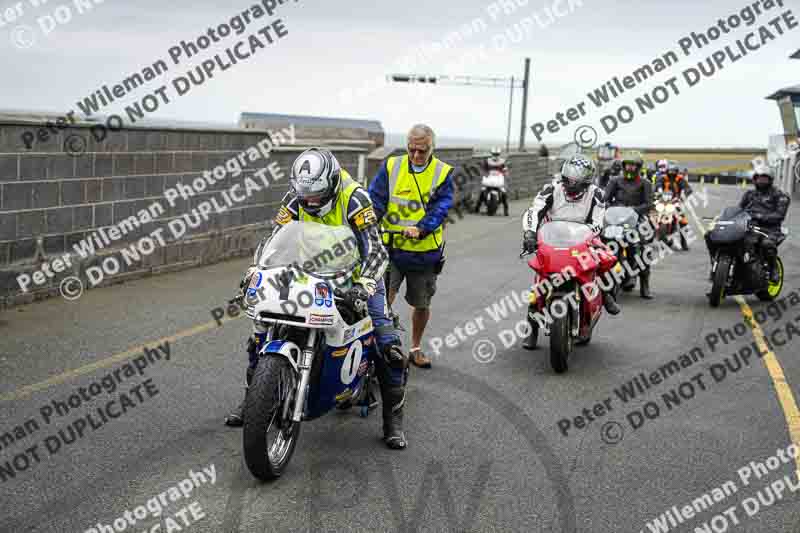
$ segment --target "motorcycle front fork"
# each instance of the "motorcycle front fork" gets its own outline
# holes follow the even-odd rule
[[[318,330],[312,328],[309,332],[308,339],[301,355],[298,366],[300,373],[300,381],[297,390],[292,418],[293,422],[300,422],[302,419],[304,408],[307,398],[311,369],[315,352],[315,347],[318,334]]]

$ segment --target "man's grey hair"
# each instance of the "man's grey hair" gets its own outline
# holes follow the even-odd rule
[[[435,147],[436,141],[435,134],[433,130],[428,126],[424,124],[415,124],[409,131],[407,137],[409,141],[413,137],[430,137],[431,139],[432,147]]]

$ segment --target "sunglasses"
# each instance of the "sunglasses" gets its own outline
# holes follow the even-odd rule
[[[431,149],[431,147],[430,146],[425,148],[426,149],[421,149],[409,146],[408,145],[407,150],[410,155],[413,155],[418,152],[423,155],[425,155],[429,153]]]

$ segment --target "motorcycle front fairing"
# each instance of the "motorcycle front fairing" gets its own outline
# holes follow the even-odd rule
[[[279,231],[266,247],[259,262],[259,269],[252,277],[247,290],[248,300],[247,316],[263,326],[280,324],[308,331],[317,330],[323,334],[314,354],[302,419],[308,420],[321,416],[336,406],[358,396],[366,382],[365,378],[377,352],[371,319],[368,315],[354,323],[348,323],[338,308],[334,293],[335,289],[347,290],[352,284],[352,278],[361,259],[352,230],[346,226],[331,227],[309,222],[292,222]],[[274,354],[288,358],[297,372],[304,348],[287,339],[274,339],[262,348],[261,355]]]
[[[592,294],[591,287],[595,279],[597,269],[603,266],[607,260],[602,258],[603,265],[590,250],[590,246],[596,242],[594,235],[590,228],[584,224],[567,221],[552,221],[542,226],[539,232],[539,243],[536,257],[528,263],[537,273],[538,280],[554,280],[553,285],[559,285],[552,292],[551,296],[557,297],[566,295],[574,291],[576,299],[580,304],[580,309],[569,308],[575,313],[573,324],[574,329],[573,334],[577,337],[586,335],[598,320],[601,312],[602,300],[598,294]],[[537,301],[541,311],[548,302]],[[589,296],[584,292],[583,287],[588,287]]]

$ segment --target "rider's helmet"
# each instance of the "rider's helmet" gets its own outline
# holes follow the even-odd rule
[[[661,174],[667,173],[669,165],[669,162],[665,159],[663,159],[658,161],[656,166],[657,168],[657,172]]]
[[[634,180],[639,177],[644,163],[642,156],[639,152],[633,152],[625,156],[622,161],[623,175],[626,180]]]
[[[611,169],[610,168],[612,176],[613,175],[617,175],[621,174],[622,170],[622,161],[618,159],[616,159],[612,162]]]
[[[675,163],[670,163],[667,169],[667,174],[671,179],[675,179],[678,175],[680,171],[678,165]]]
[[[773,185],[774,179],[774,173],[771,167],[765,161],[755,161],[753,167],[754,167],[752,180],[756,188],[761,191],[767,190]]]
[[[501,154],[501,150],[497,147],[493,147],[490,152],[491,157],[495,159],[496,159],[500,158]]]
[[[295,193],[301,207],[311,215],[321,217],[331,211],[339,191],[341,168],[339,162],[329,150],[318,148],[312,148],[303,152],[295,161],[292,166],[290,176],[290,186]]]
[[[568,199],[574,201],[580,199],[590,186],[594,177],[595,171],[595,166],[592,160],[580,154],[572,157],[564,162],[561,171],[561,181]]]

